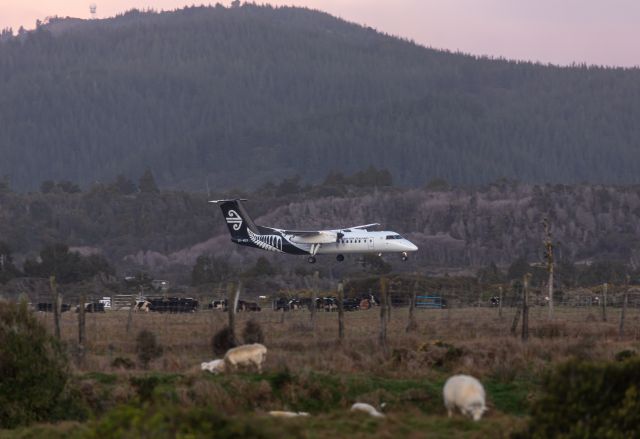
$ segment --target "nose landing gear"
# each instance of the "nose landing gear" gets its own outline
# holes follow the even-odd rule
[[[402,261],[406,261],[408,260],[408,256],[407,252],[402,252]]]
[[[309,256],[308,258],[308,262],[311,264],[315,263],[316,262],[316,258],[313,256]]]

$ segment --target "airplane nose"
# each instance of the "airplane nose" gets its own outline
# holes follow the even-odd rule
[[[411,242],[407,240],[405,244],[405,245],[407,248],[406,252],[407,251],[417,251],[418,249],[418,247],[414,244]]]

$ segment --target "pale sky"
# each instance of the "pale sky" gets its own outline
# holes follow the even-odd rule
[[[269,0],[258,0],[257,3],[305,6],[325,11],[350,21],[370,26],[387,33],[412,39],[423,45],[474,54],[567,65],[573,62],[614,66],[640,66],[640,0]],[[33,28],[36,19],[42,20],[51,15],[89,18],[89,3],[97,3],[97,18],[105,18],[132,8],[167,10],[210,1],[152,0],[0,0],[0,28],[13,27],[15,32],[21,24],[26,28]],[[218,0],[228,6],[231,0]]]

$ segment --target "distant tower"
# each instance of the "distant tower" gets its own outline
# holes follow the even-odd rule
[[[95,19],[97,9],[97,5],[95,3],[91,3],[93,4],[90,4],[89,9],[93,20],[94,19]]]

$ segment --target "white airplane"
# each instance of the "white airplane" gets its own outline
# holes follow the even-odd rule
[[[404,262],[408,259],[408,253],[417,251],[418,247],[395,232],[389,231],[369,231],[368,229],[380,225],[376,223],[340,229],[307,231],[278,229],[269,227],[257,226],[246,212],[241,202],[246,199],[211,200],[211,203],[219,204],[224,215],[231,236],[231,240],[237,244],[277,252],[299,255],[308,255],[308,263],[316,263],[316,255],[327,254],[335,254],[337,261],[344,261],[344,254],[359,254],[372,253],[380,255],[384,253],[400,253]]]

